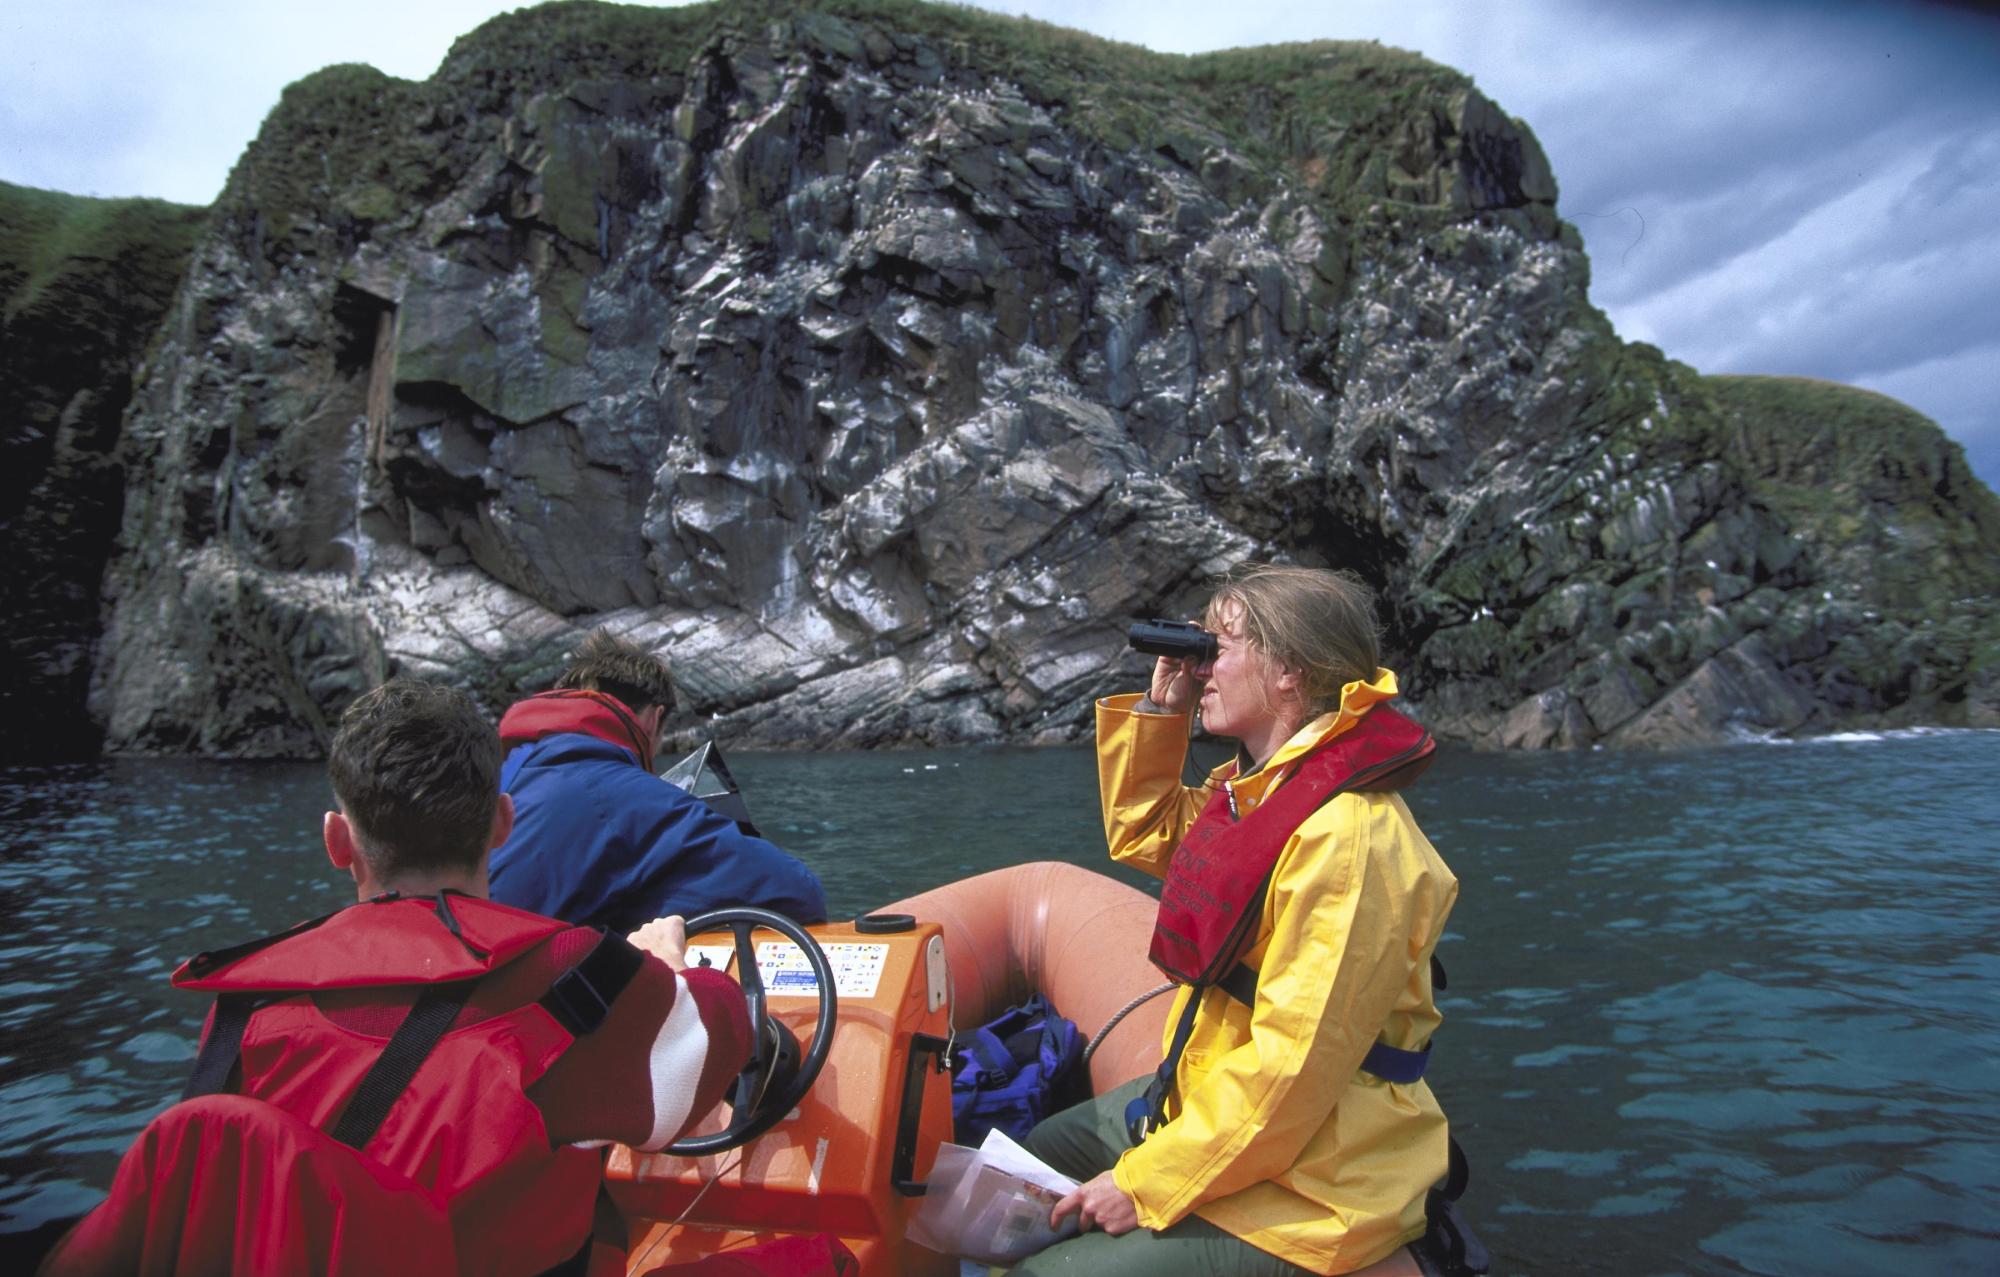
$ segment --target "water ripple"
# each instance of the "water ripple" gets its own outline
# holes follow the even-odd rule
[[[1849,1274],[2000,1271],[2000,1110],[1991,1063],[2000,1057],[2000,903],[2000,733],[1962,733],[1664,755],[1443,756],[1408,801],[1463,885],[1442,956],[1451,976],[1431,1081],[1474,1165],[1467,1208],[1505,1273]],[[179,1089],[205,1005],[166,986],[166,974],[190,953],[284,926],[345,903],[317,842],[327,786],[318,767],[123,762],[0,772],[0,1233],[80,1211],[97,1198],[130,1136]],[[836,917],[989,868],[1040,857],[1103,865],[1093,764],[1081,750],[987,750],[731,756],[760,824],[820,870]]]

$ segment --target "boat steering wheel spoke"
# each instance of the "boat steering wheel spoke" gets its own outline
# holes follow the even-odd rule
[[[733,935],[739,984],[742,989],[748,1011],[753,1034],[762,1034],[767,1016],[767,998],[756,956],[753,940],[754,924],[748,921],[732,921],[727,928]],[[751,1056],[753,1065],[763,1051],[761,1037]],[[695,919],[700,922],[716,916],[712,914]],[[695,934],[692,922],[689,926],[689,934]]]
[[[769,910],[741,906],[711,911],[690,919],[685,926],[688,936],[727,929],[734,936],[737,970],[753,1035],[752,1055],[736,1082],[731,1099],[733,1114],[723,1130],[667,1144],[663,1152],[682,1157],[704,1156],[744,1145],[784,1118],[807,1092],[825,1064],[832,1042],[839,1008],[834,973],[823,949],[799,923]],[[758,927],[773,931],[798,946],[813,974],[818,996],[818,1018],[809,1047],[802,1056],[795,1034],[769,1011],[768,995],[757,963],[753,933]]]

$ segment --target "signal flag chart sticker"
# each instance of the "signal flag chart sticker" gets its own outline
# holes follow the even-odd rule
[[[822,946],[834,973],[836,994],[842,998],[868,999],[875,996],[886,962],[889,945],[870,943],[833,943]],[[801,949],[790,941],[760,942],[756,952],[760,979],[771,996],[817,997],[819,992],[817,980]]]

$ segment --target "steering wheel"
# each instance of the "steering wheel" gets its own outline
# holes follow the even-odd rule
[[[686,921],[688,936],[727,929],[734,934],[737,967],[755,1041],[751,1057],[739,1075],[729,1100],[734,1114],[722,1130],[669,1143],[662,1151],[680,1157],[703,1156],[739,1147],[769,1129],[790,1112],[816,1079],[830,1053],[838,1011],[834,972],[822,948],[800,924],[772,911],[748,906],[712,910]],[[818,1019],[809,1049],[801,1056],[797,1039],[790,1029],[770,1014],[752,940],[754,928],[773,930],[800,947],[817,985]]]

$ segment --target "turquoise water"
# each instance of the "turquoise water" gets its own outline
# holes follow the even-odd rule
[[[1409,801],[1464,886],[1443,953],[1450,975],[1432,1082],[1474,1164],[1468,1207],[1501,1273],[1838,1274],[2000,1272],[2000,785],[2000,732],[1857,739],[1661,755],[1445,755]],[[93,1204],[134,1132],[179,1090],[204,1005],[164,983],[181,957],[346,903],[316,839],[327,788],[317,766],[127,761],[0,772],[0,1233],[22,1231]],[[1092,761],[1082,750],[996,749],[730,756],[765,831],[815,864],[840,915],[992,867],[1043,857],[1101,864]]]

